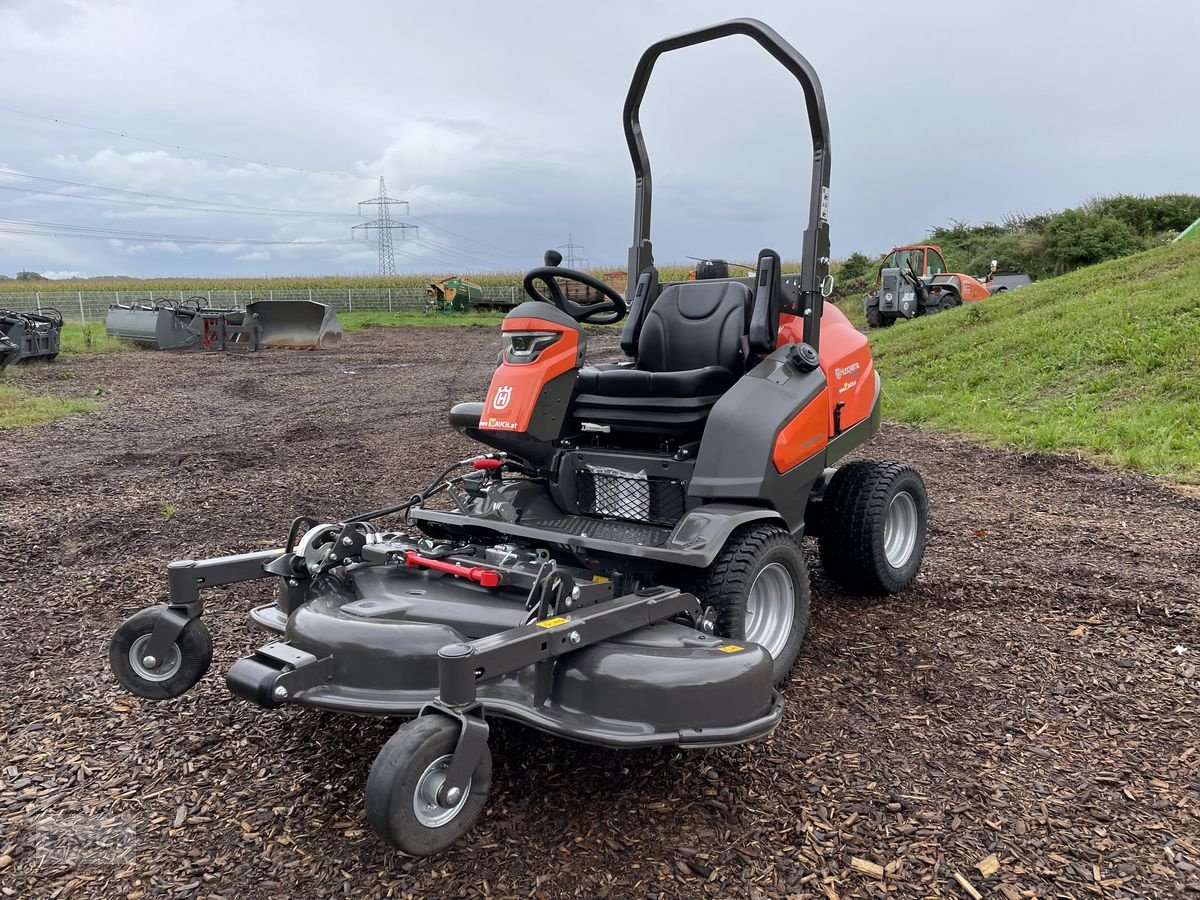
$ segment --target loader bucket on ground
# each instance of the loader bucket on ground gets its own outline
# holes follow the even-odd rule
[[[0,332],[0,369],[4,368],[10,364],[16,361],[20,354],[20,347],[9,339],[4,333]]]
[[[179,315],[176,310],[166,306],[149,307],[145,306],[136,307],[110,306],[106,319],[106,333],[111,336],[155,349],[186,349],[199,345],[201,338],[199,331],[191,329],[192,319],[191,315]]]
[[[63,323],[61,313],[51,308],[44,308],[36,312],[19,312],[14,310],[0,309],[0,369],[12,363],[29,359],[53,360],[60,351],[60,334]]]
[[[265,348],[298,348],[331,349],[337,346],[342,333],[341,324],[334,310],[329,305],[307,300],[267,300],[250,302],[246,306],[247,313],[257,315],[261,330],[260,345]]]

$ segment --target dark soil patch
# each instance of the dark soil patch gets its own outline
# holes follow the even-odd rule
[[[494,728],[495,788],[484,820],[463,844],[435,859],[413,861],[382,847],[365,824],[360,797],[371,760],[396,724],[288,709],[268,714],[230,696],[219,673],[262,641],[244,615],[264,586],[215,592],[206,617],[218,641],[214,672],[188,696],[168,703],[138,702],[117,690],[104,659],[110,633],[125,616],[164,597],[163,567],[170,559],[247,551],[277,544],[296,513],[332,518],[402,498],[472,446],[444,424],[452,402],[482,397],[498,344],[491,329],[370,329],[348,336],[337,354],[275,352],[252,356],[135,353],[61,360],[23,376],[25,385],[105,392],[105,408],[26,432],[0,432],[0,709],[0,891],[38,898],[519,896],[560,897],[965,896],[955,871],[988,896],[1162,897],[1200,888],[1200,691],[1200,502],[1139,476],[1105,471],[1073,459],[1006,453],[889,424],[868,450],[919,466],[931,487],[932,535],[923,575],[909,594],[881,601],[840,596],[814,564],[816,604],[809,641],[787,687],[786,721],[766,742],[721,750],[616,752],[567,743],[509,724]],[[885,867],[883,879],[852,868],[854,857]],[[975,865],[992,853],[1001,867],[988,878]]]

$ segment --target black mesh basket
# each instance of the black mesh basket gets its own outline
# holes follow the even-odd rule
[[[581,468],[576,471],[576,500],[581,513],[658,525],[674,525],[685,513],[686,483],[675,479],[641,477],[618,471],[593,468]]]

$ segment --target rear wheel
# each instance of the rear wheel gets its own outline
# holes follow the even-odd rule
[[[959,305],[952,296],[944,296],[939,303],[939,311],[949,311]]]
[[[866,320],[869,327],[874,328],[878,328],[883,327],[882,316],[878,308],[871,308],[866,311]]]
[[[863,460],[850,463],[836,472],[823,494],[821,519],[823,527],[819,543],[822,566],[827,575],[847,589],[869,595],[893,594],[906,589],[915,579],[925,552],[928,522],[928,497],[922,478],[916,470],[901,462]]]
[[[716,613],[716,632],[724,638],[758,643],[769,653],[773,661],[773,680],[778,685],[786,679],[795,661],[807,631],[810,612],[810,589],[807,567],[802,550],[790,533],[777,525],[757,524],[735,531],[708,571],[698,593],[703,605],[713,608]]]

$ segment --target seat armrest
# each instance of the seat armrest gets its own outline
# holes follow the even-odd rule
[[[750,353],[759,357],[775,350],[782,302],[781,261],[778,253],[770,249],[762,249],[759,255],[756,269],[754,297],[749,332]]]
[[[636,357],[639,336],[645,317],[658,293],[659,285],[659,278],[657,270],[654,266],[648,266],[638,278],[620,340],[620,346],[627,356]]]

